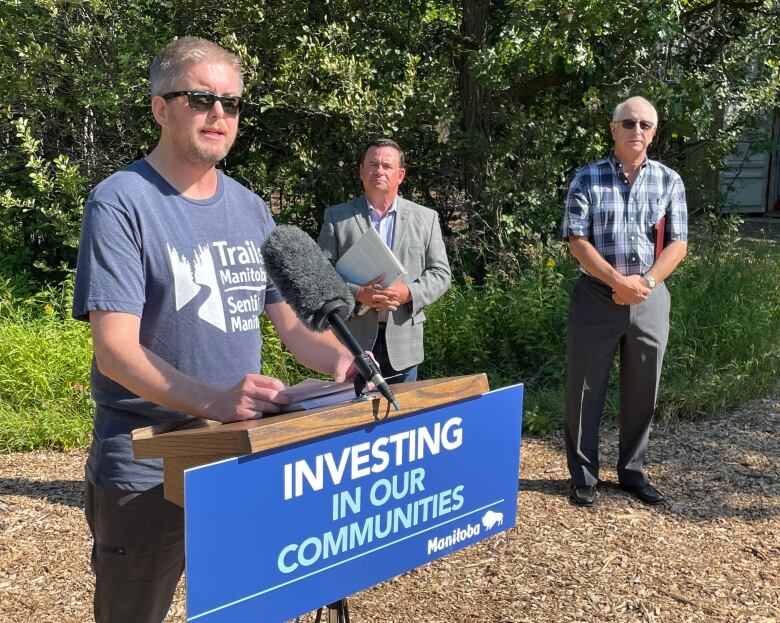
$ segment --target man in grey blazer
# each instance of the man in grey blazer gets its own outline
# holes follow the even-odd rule
[[[365,284],[348,284],[358,303],[348,322],[349,327],[362,347],[373,352],[384,376],[390,383],[417,380],[417,366],[424,358],[423,338],[424,308],[439,298],[450,286],[451,274],[437,213],[398,196],[398,189],[405,176],[404,155],[398,144],[389,138],[380,138],[370,143],[364,151],[359,170],[365,195],[348,202],[332,206],[326,210],[318,242],[328,259],[334,264],[372,225],[393,251],[408,272],[387,287],[379,285],[382,275]]]

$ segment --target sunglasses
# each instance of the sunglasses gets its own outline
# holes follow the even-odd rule
[[[616,121],[616,123],[620,123],[622,127],[627,130],[632,130],[638,125],[642,131],[647,131],[653,128],[654,124],[650,122],[644,120],[640,121],[629,119],[623,119],[625,120]]]
[[[211,109],[217,101],[219,101],[225,113],[230,115],[234,115],[240,113],[245,108],[246,100],[239,96],[219,96],[210,92],[204,91],[177,91],[162,95],[163,99],[167,101],[181,96],[186,95],[190,108],[195,111],[206,111]]]

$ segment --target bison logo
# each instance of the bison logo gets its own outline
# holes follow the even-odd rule
[[[488,510],[482,517],[481,522],[485,529],[489,530],[498,525],[502,525],[503,521],[503,513]]]

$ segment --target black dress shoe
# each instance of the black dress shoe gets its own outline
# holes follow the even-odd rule
[[[596,495],[596,486],[580,486],[580,487],[572,485],[570,496],[571,501],[580,506],[591,506],[595,503]]]
[[[665,501],[665,496],[658,490],[648,483],[641,485],[628,485],[620,484],[620,489],[631,493],[641,501],[647,504],[658,504]]]

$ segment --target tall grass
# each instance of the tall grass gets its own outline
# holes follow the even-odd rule
[[[486,371],[492,388],[518,383],[525,383],[524,426],[532,432],[546,432],[556,423],[560,410],[560,389],[565,379],[565,339],[568,316],[568,303],[571,287],[578,274],[574,265],[563,253],[563,247],[549,247],[537,255],[532,266],[509,274],[496,274],[489,277],[484,285],[454,285],[427,313],[425,340],[426,359],[421,370],[423,377],[437,377]]]
[[[83,446],[89,443],[94,406],[89,393],[89,376],[92,354],[89,324],[71,319],[72,283],[68,281],[60,286],[33,293],[23,279],[0,277],[0,451],[20,451],[44,448],[65,450]],[[288,383],[295,383],[310,374],[282,345],[271,324],[263,322],[264,348],[264,372]]]
[[[691,419],[700,418],[761,395],[776,385],[780,371],[780,244],[743,242],[735,244],[716,237],[713,242],[691,244],[689,255],[668,283],[672,297],[671,331],[659,397],[659,416]],[[425,378],[486,371],[493,387],[522,382],[526,384],[525,427],[532,432],[543,432],[556,427],[562,418],[565,375],[565,342],[569,294],[579,273],[560,247],[542,248],[532,266],[508,275],[492,276],[484,286],[456,285],[426,313],[426,358],[421,371]],[[88,443],[92,408],[88,387],[91,348],[88,325],[69,319],[71,284],[33,293],[24,282],[0,278],[0,451],[46,448],[68,449]],[[284,350],[270,323],[263,323],[264,372],[291,383],[310,373]],[[608,400],[608,414],[616,409],[614,382]]]
[[[70,449],[87,443],[90,428],[92,403],[88,392],[88,383],[91,349],[88,327],[68,318],[71,288],[69,283],[32,294],[27,284],[19,279],[0,278],[0,450],[26,450],[38,448]]]
[[[734,242],[722,236],[710,237],[708,242],[691,242],[688,256],[668,282],[672,300],[670,339],[666,355],[659,396],[658,417],[698,419],[764,394],[777,384],[780,373],[780,246],[772,243]],[[578,274],[572,261],[549,255],[519,275],[495,277],[479,288],[467,285],[453,288],[430,312],[426,336],[425,375],[436,376],[487,371],[492,387],[521,382],[526,384],[524,425],[533,432],[545,432],[562,422],[566,362],[565,347],[569,297]],[[607,416],[613,416],[617,410],[616,377],[613,373],[607,401]]]
[[[13,450],[24,450],[36,448],[73,448],[86,443],[90,426],[92,405],[88,390],[88,379],[91,350],[88,328],[73,321],[37,319],[23,323],[0,321],[0,440],[0,449]]]
[[[738,245],[719,244],[707,247],[696,257],[681,266],[672,290],[671,330],[659,400],[660,416],[691,419],[700,418],[764,394],[777,384],[780,373],[780,246],[770,243],[744,242]]]

